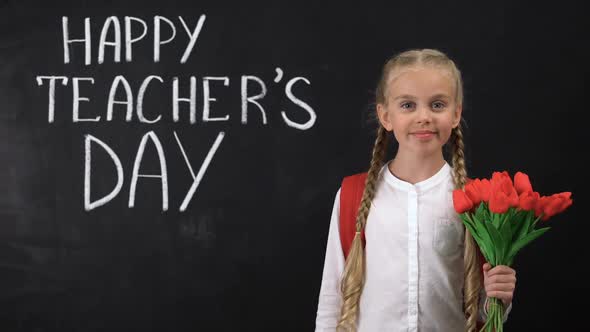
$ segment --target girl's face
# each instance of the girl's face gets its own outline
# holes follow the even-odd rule
[[[455,85],[452,75],[446,70],[433,67],[418,66],[394,71],[390,73],[385,91],[386,104],[377,104],[378,118],[387,131],[393,131],[395,137],[399,144],[399,151],[416,153],[422,155],[428,155],[440,152],[442,147],[449,139],[452,129],[459,124],[461,117],[462,105],[457,105],[455,98]]]

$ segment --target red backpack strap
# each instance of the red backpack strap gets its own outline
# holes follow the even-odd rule
[[[340,197],[340,212],[339,231],[344,257],[346,259],[350,250],[352,242],[356,233],[356,218],[361,201],[365,186],[365,182],[368,174],[365,172],[345,177],[342,182]],[[364,228],[361,235],[364,247],[365,244],[365,239]]]

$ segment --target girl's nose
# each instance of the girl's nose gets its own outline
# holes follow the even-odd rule
[[[419,123],[425,122],[427,123],[431,121],[431,117],[432,115],[430,110],[428,107],[422,106],[424,107],[419,107],[417,111],[417,119]]]

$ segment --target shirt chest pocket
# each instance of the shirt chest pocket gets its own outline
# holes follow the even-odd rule
[[[434,228],[433,247],[438,254],[445,256],[452,255],[461,249],[461,235],[460,222],[457,221],[451,218],[442,217],[435,219]]]

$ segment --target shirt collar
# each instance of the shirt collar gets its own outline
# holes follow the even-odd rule
[[[433,187],[439,183],[443,180],[448,178],[452,169],[450,165],[446,161],[440,169],[431,177],[421,181],[414,184],[405,181],[398,178],[391,173],[388,167],[389,162],[385,163],[381,170],[382,173],[386,182],[390,184],[399,189],[406,191],[423,192]]]

